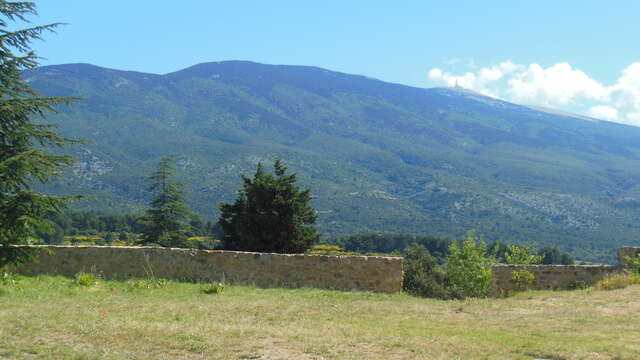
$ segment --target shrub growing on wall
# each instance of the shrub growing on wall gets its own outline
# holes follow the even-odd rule
[[[542,263],[543,255],[533,255],[530,247],[523,247],[515,245],[509,246],[509,252],[505,254],[505,258],[508,264],[534,265]],[[516,287],[517,290],[522,291],[528,290],[531,286],[535,284],[535,274],[528,270],[525,269],[521,270],[515,270],[512,274],[512,281]]]

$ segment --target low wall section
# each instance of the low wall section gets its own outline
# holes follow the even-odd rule
[[[534,283],[528,288],[536,290],[563,290],[589,286],[604,278],[620,272],[622,268],[618,266],[604,265],[513,265],[499,264],[492,267],[493,279],[493,291],[496,296],[509,291],[520,290],[514,282],[513,277],[514,271],[521,271],[525,270],[534,274],[535,278]]]
[[[534,274],[535,278],[534,284],[528,288],[538,290],[550,290],[570,289],[592,285],[604,278],[622,272],[628,265],[627,257],[640,254],[640,247],[620,247],[617,252],[619,262],[619,266],[603,265],[512,265],[500,264],[496,265],[492,268],[493,278],[493,291],[494,295],[500,295],[508,291],[519,290],[513,279],[513,272],[526,270]]]
[[[222,281],[234,284],[252,284],[263,287],[311,287],[346,290],[359,290],[390,293],[402,290],[403,274],[403,259],[398,257],[354,256],[336,256],[293,254],[280,254],[145,247],[71,246],[38,246],[51,252],[43,251],[35,262],[25,264],[16,270],[25,275],[45,274],[71,276],[81,271],[95,271],[108,279],[123,279],[148,276],[151,272],[156,277],[176,280],[199,281]]]

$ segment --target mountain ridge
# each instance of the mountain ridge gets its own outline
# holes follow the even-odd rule
[[[589,260],[610,261],[613,246],[638,244],[635,220],[640,204],[640,128],[601,121],[595,122],[546,112],[473,93],[444,88],[422,89],[313,67],[261,64],[241,61],[202,63],[163,75],[114,70],[85,64],[49,65],[24,74],[36,91],[48,96],[72,96],[85,99],[70,107],[62,106],[49,120],[61,124],[60,131],[65,135],[92,139],[94,143],[70,149],[80,160],[68,177],[46,188],[59,193],[95,193],[97,198],[78,204],[77,208],[101,212],[139,210],[149,198],[144,179],[160,156],[169,155],[175,157],[181,178],[191,184],[191,206],[208,217],[216,218],[218,201],[232,201],[240,185],[240,174],[251,175],[257,163],[279,157],[299,175],[301,184],[311,188],[319,215],[319,229],[331,237],[364,231],[397,232],[460,236],[473,227],[490,239],[558,246]]]
[[[50,68],[52,69],[67,68],[74,69],[78,68],[99,69],[103,71],[107,71],[125,73],[141,76],[164,77],[169,77],[185,73],[192,73],[199,68],[205,68],[212,65],[254,65],[268,67],[277,67],[285,69],[294,68],[317,71],[347,76],[360,77],[364,79],[369,80],[420,90],[443,90],[464,93],[497,101],[514,106],[529,108],[535,111],[544,112],[556,115],[591,121],[611,122],[610,123],[633,127],[633,125],[616,123],[571,112],[547,107],[522,104],[513,103],[499,98],[494,98],[464,87],[440,87],[424,88],[386,81],[364,75],[341,72],[331,70],[320,67],[302,65],[264,64],[246,60],[226,60],[224,61],[215,61],[199,63],[182,69],[162,74],[128,70],[114,69],[88,63],[73,63],[48,65],[39,67],[37,71],[45,71]]]

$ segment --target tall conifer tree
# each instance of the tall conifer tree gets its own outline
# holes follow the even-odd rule
[[[54,125],[37,123],[37,119],[41,118],[57,104],[68,103],[74,100],[69,98],[43,97],[36,93],[24,80],[22,75],[25,70],[34,69],[38,64],[38,58],[31,48],[31,43],[35,40],[39,40],[44,33],[53,31],[60,23],[38,26],[31,26],[14,31],[14,22],[28,22],[28,16],[36,14],[35,4],[31,2],[13,2],[0,0],[0,253],[0,263],[16,261],[16,251],[11,251],[10,244],[26,244],[35,239],[37,231],[44,232],[52,230],[51,223],[43,219],[45,216],[59,212],[71,198],[46,195],[33,190],[31,185],[35,182],[47,182],[61,173],[61,167],[70,164],[73,160],[69,156],[53,154],[47,151],[49,147],[58,147],[71,144],[73,140],[62,137],[55,132]]]
[[[252,180],[243,176],[244,186],[234,204],[220,203],[221,216],[219,221],[224,233],[223,241],[225,248],[232,250],[289,253],[300,253],[306,251],[319,240],[319,235],[311,225],[316,222],[316,214],[309,204],[311,197],[309,189],[301,190],[296,184],[297,179],[296,174],[286,174],[287,169],[280,160],[276,160],[274,164],[275,174],[267,174],[260,163]]]
[[[158,167],[149,178],[151,183],[150,190],[155,193],[155,197],[152,201],[146,214],[143,218],[143,222],[147,225],[144,231],[140,242],[144,244],[155,244],[168,247],[184,247],[186,242],[186,233],[189,228],[188,224],[190,212],[187,206],[184,202],[184,192],[182,189],[183,183],[174,180],[175,174],[172,159],[168,157],[163,157],[160,161]]]

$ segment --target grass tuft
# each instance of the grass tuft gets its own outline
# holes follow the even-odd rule
[[[5,285],[16,285],[18,282],[18,276],[13,273],[6,270],[4,270],[0,269],[0,284]]]
[[[209,284],[204,284],[200,285],[199,290],[200,293],[209,294],[218,294],[222,293],[225,289],[226,285],[222,283],[207,283]]]
[[[171,286],[171,281],[166,279],[158,278],[151,278],[147,279],[136,279],[126,280],[125,284],[128,290],[142,290],[161,289],[166,288]]]
[[[75,275],[74,280],[74,284],[79,286],[88,287],[92,286],[97,285],[100,279],[99,275],[96,274],[91,272],[80,272]]]

